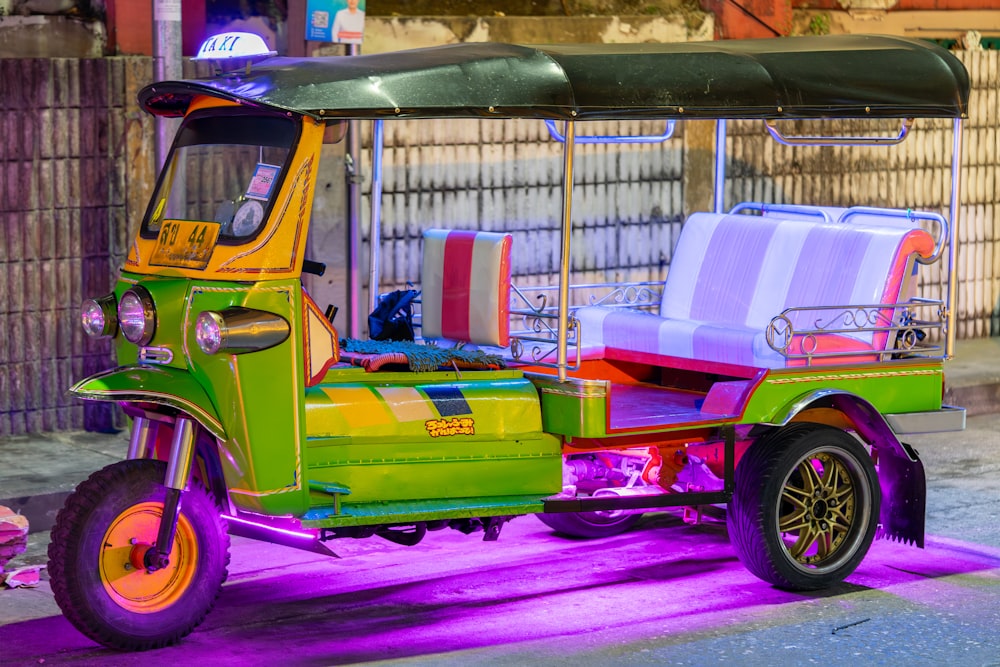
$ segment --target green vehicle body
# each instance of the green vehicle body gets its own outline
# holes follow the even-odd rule
[[[159,330],[156,346],[174,351],[173,361],[163,366],[139,365],[136,346],[118,336],[117,352],[121,367],[78,383],[71,391],[80,398],[160,405],[191,415],[218,440],[218,457],[230,500],[236,509],[267,515],[295,515],[308,528],[329,528],[378,522],[402,523],[471,516],[509,516],[543,511],[545,499],[561,490],[563,442],[598,440],[608,447],[628,446],[636,432],[620,433],[608,427],[610,384],[601,380],[558,380],[554,375],[511,369],[495,371],[368,372],[342,363],[328,369],[321,383],[306,388],[302,360],[301,285],[297,279],[250,285],[122,274],[118,295],[140,280],[161,306],[160,321],[181,324],[172,331]],[[730,414],[640,431],[644,441],[679,441],[729,427],[784,424],[834,394],[874,415],[941,412],[944,376],[942,359],[923,359],[887,364],[763,370],[741,382],[741,398]],[[191,324],[198,312],[234,306],[253,308],[280,315],[294,326],[289,338],[272,348],[231,358],[199,351]],[[459,413],[472,422],[474,433],[455,437],[431,435],[427,422],[454,419],[450,401],[465,401]]]

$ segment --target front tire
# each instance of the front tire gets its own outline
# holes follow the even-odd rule
[[[822,425],[801,423],[788,426],[768,435],[750,448],[740,461],[735,472],[735,492],[727,514],[727,522],[730,538],[742,563],[756,576],[780,588],[792,590],[813,590],[828,587],[843,580],[853,572],[867,553],[877,529],[881,496],[876,472],[869,453],[856,439],[841,430]]]
[[[211,609],[227,575],[229,538],[215,499],[195,481],[183,492],[176,535],[166,568],[149,573],[142,566],[144,551],[155,542],[163,507],[166,464],[157,460],[128,460],[107,466],[79,485],[57,516],[48,553],[51,584],[55,599],[69,621],[86,636],[106,646],[126,650],[144,650],[174,644],[192,631]]]

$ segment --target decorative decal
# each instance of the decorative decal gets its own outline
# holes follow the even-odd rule
[[[426,385],[418,388],[429,398],[441,417],[449,417],[473,414],[470,406],[459,388],[447,385]]]
[[[936,369],[931,370],[892,371],[815,375],[811,375],[788,377],[773,377],[766,380],[767,384],[786,384],[816,382],[825,382],[841,380],[851,380],[885,378],[915,376],[942,375],[944,370]]]
[[[473,418],[469,417],[461,417],[463,418],[441,419],[433,419],[425,421],[425,427],[428,433],[432,437],[445,437],[459,435],[475,435],[475,423]]]

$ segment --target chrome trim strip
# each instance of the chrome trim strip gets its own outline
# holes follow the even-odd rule
[[[71,389],[69,393],[84,400],[114,401],[136,403],[151,403],[168,406],[191,415],[214,436],[221,440],[227,440],[225,429],[219,421],[198,405],[178,396],[157,392],[132,390],[75,391]]]
[[[166,347],[144,347],[138,347],[138,358],[139,362],[151,364],[168,365],[173,361],[174,357],[172,350]]]
[[[545,393],[579,397],[584,398],[602,398],[607,396],[610,383],[606,381],[568,377],[564,381],[560,381],[557,376],[532,372],[524,372],[524,378],[529,379],[540,392]]]

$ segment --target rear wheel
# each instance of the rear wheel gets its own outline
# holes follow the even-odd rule
[[[881,496],[876,472],[869,453],[857,440],[841,430],[816,424],[793,424],[769,435],[750,448],[740,461],[735,473],[735,492],[727,514],[729,535],[741,561],[753,574],[778,587],[793,590],[810,590],[824,588],[839,582],[852,573],[867,553],[876,532]]]
[[[612,536],[624,532],[634,526],[641,519],[641,514],[626,514],[619,512],[582,512],[578,513],[549,513],[536,515],[542,522],[559,533],[573,537],[596,538]]]
[[[143,650],[172,644],[191,632],[202,621],[214,603],[227,572],[229,539],[215,499],[195,481],[183,493],[175,539],[167,567],[150,572],[145,569],[143,558],[156,539],[163,508],[165,462],[148,460],[131,460],[113,464],[91,475],[67,500],[52,531],[48,565],[54,597],[68,620],[88,637],[108,647],[130,650]]]

